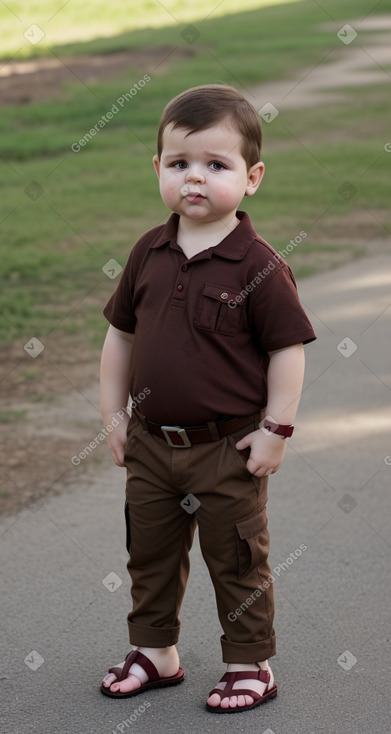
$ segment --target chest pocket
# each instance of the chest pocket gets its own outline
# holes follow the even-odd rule
[[[236,297],[240,295],[240,292],[231,288],[209,283],[205,283],[202,293],[199,298],[196,315],[194,321],[194,326],[199,329],[229,335],[234,335],[243,323],[243,318],[245,299],[235,300]]]

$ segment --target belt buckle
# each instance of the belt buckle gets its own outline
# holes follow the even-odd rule
[[[178,426],[170,426],[166,425],[161,427],[161,431],[162,431],[169,446],[175,448],[186,448],[191,446],[191,443],[188,437],[185,429]],[[179,444],[173,443],[169,434],[171,433],[175,433],[179,436],[183,443]]]

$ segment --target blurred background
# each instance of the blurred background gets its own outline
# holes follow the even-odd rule
[[[257,196],[243,202],[258,232],[286,257],[297,278],[323,272],[360,257],[390,251],[389,167],[391,160],[390,100],[391,56],[391,1],[351,0],[290,0],[224,0],[217,2],[178,0],[86,1],[32,0],[28,3],[9,0],[0,4],[1,41],[0,80],[0,307],[0,380],[2,399],[0,414],[0,513],[15,510],[63,487],[111,462],[105,442],[77,464],[71,460],[99,433],[101,422],[98,406],[99,356],[107,325],[101,310],[114,289],[133,244],[144,231],[165,221],[169,214],[160,199],[152,165],[158,121],[163,107],[176,93],[196,84],[224,82],[238,87],[258,109],[263,121],[266,175]]]

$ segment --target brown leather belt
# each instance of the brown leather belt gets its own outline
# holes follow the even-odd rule
[[[214,422],[201,426],[186,427],[162,425],[146,420],[147,427],[150,433],[164,439],[172,448],[187,448],[194,444],[203,443],[218,440],[231,434],[252,423],[259,420],[259,412],[250,416],[229,418]]]

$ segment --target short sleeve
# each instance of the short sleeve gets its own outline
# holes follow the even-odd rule
[[[135,333],[137,320],[135,299],[134,295],[136,290],[136,280],[148,257],[151,246],[155,246],[159,240],[159,236],[163,238],[163,242],[170,239],[170,227],[172,231],[174,226],[173,219],[175,215],[172,216],[166,225],[160,225],[144,233],[141,237],[135,244],[131,252],[116,289],[103,310],[103,314],[112,325],[120,330],[133,334]]]
[[[276,272],[270,272],[250,295],[248,306],[249,312],[249,321],[259,340],[263,350],[267,352],[285,348],[300,343],[306,344],[316,339],[316,335],[300,301],[294,277],[290,267],[284,263],[283,267],[276,268]]]
[[[134,277],[133,270],[134,249],[130,255],[121,276],[120,280],[116,289],[103,310],[103,314],[110,323],[119,330],[134,334],[136,325],[136,319],[133,308]]]

